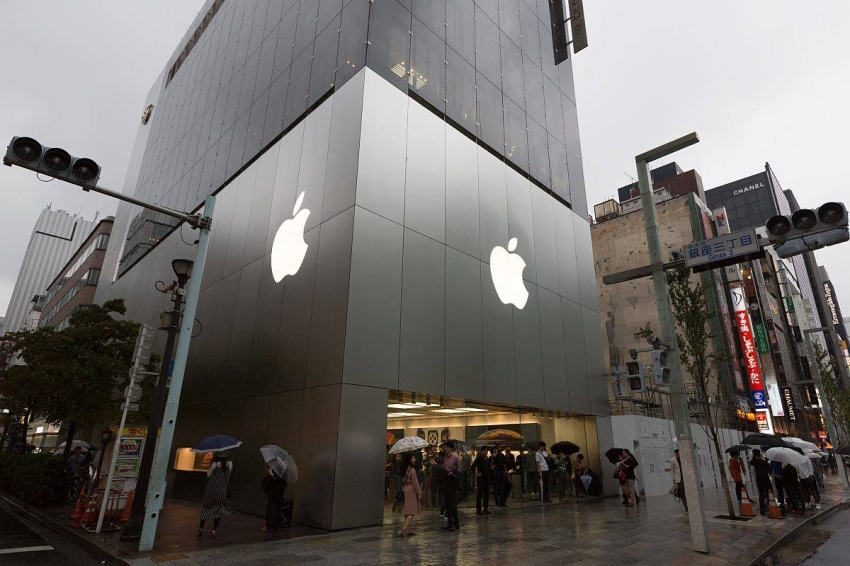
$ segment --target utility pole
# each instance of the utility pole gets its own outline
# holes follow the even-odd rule
[[[699,142],[698,135],[694,132],[639,155],[635,157],[650,261],[660,326],[660,337],[671,353],[668,359],[668,367],[670,371],[670,395],[682,465],[682,471],[686,494],[693,547],[696,551],[706,553],[710,551],[708,534],[703,511],[704,504],[696,473],[697,465],[688,406],[678,348],[668,284],[663,266],[662,245],[659,234],[649,166],[651,162]]]

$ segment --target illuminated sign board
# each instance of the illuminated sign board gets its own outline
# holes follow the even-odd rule
[[[741,346],[744,357],[747,379],[754,404],[756,409],[767,409],[768,405],[764,389],[762,374],[758,358],[752,325],[747,310],[747,302],[742,286],[730,287],[730,292],[732,296],[733,308]]]

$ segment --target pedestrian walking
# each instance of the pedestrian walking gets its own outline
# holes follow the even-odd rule
[[[215,538],[222,515],[233,514],[229,502],[228,483],[234,464],[229,460],[227,450],[214,453],[213,460],[207,473],[208,479],[201,506],[199,527],[196,532],[196,536],[201,537],[206,521],[211,517],[214,521],[208,538]]]
[[[758,490],[759,506],[761,515],[766,515],[768,502],[768,492],[771,487],[771,467],[763,458],[760,450],[754,449],[749,465],[753,468],[755,474],[756,484]]]
[[[546,442],[539,442],[537,451],[535,457],[539,473],[539,482],[541,489],[541,501],[545,503],[552,503],[549,494],[549,478],[550,468],[549,466],[551,459],[546,450]]]
[[[635,468],[639,465],[636,459],[628,449],[622,449],[622,455],[623,459],[618,464],[624,475],[624,492],[627,498],[627,502],[626,507],[634,507],[636,495],[634,486],[636,477],[635,472]]]
[[[405,520],[403,528],[398,533],[400,537],[416,535],[411,529],[411,525],[414,517],[421,512],[420,502],[421,498],[421,489],[417,473],[418,469],[418,464],[415,452],[403,456],[402,477],[402,490],[404,494],[404,498],[402,510]]]
[[[579,498],[584,498],[587,491],[581,478],[587,474],[588,467],[582,453],[577,454],[575,463],[573,467],[574,473],[575,486],[576,496]]]
[[[472,469],[477,484],[476,507],[476,514],[481,515],[491,514],[488,509],[490,496],[490,478],[492,471],[492,460],[489,454],[489,448],[485,446],[480,449],[472,465]]]
[[[457,490],[461,469],[460,461],[458,456],[450,447],[446,447],[448,452],[444,460],[443,465],[447,473],[443,480],[447,526],[443,528],[452,532],[460,529],[457,505]]]
[[[264,532],[269,532],[277,530],[280,526],[283,512],[285,490],[287,486],[286,473],[279,475],[273,468],[269,467],[266,474],[263,479],[262,486],[263,491],[267,494],[266,519],[266,525],[260,529]]]
[[[503,486],[502,498],[504,507],[507,507],[507,501],[513,490],[513,478],[515,474],[516,466],[516,459],[511,451],[509,446],[505,446],[503,449],[503,454],[505,462],[506,472],[505,480]]]
[[[673,488],[672,490],[676,498],[681,501],[684,507],[685,511],[688,511],[688,507],[684,483],[679,449],[678,448],[674,450],[674,458],[671,459],[671,473],[673,481]]]

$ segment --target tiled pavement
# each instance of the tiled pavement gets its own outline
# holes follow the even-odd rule
[[[221,524],[220,539],[198,541],[193,550],[184,549],[169,553],[166,548],[144,557],[122,557],[135,566],[231,565],[248,566],[269,566],[307,564],[315,566],[350,565],[402,565],[423,566],[457,564],[497,564],[501,566],[564,563],[583,566],[610,565],[693,566],[747,565],[801,521],[798,517],[780,520],[757,517],[743,524],[712,518],[726,511],[718,489],[707,489],[705,493],[711,550],[708,556],[691,551],[688,520],[681,506],[670,496],[644,498],[642,504],[634,509],[622,507],[618,499],[589,500],[502,510],[485,517],[462,515],[460,532],[449,533],[440,529],[441,524],[433,511],[417,516],[418,535],[401,539],[393,536],[398,526],[385,526],[259,543],[226,545],[227,519]],[[824,509],[848,497],[835,478],[830,476],[824,495]]]

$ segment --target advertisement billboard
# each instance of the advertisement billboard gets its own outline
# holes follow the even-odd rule
[[[744,289],[740,285],[729,288],[732,296],[733,310],[738,330],[741,347],[743,353],[748,382],[753,402],[756,409],[767,409],[768,405],[752,326],[750,321]]]

